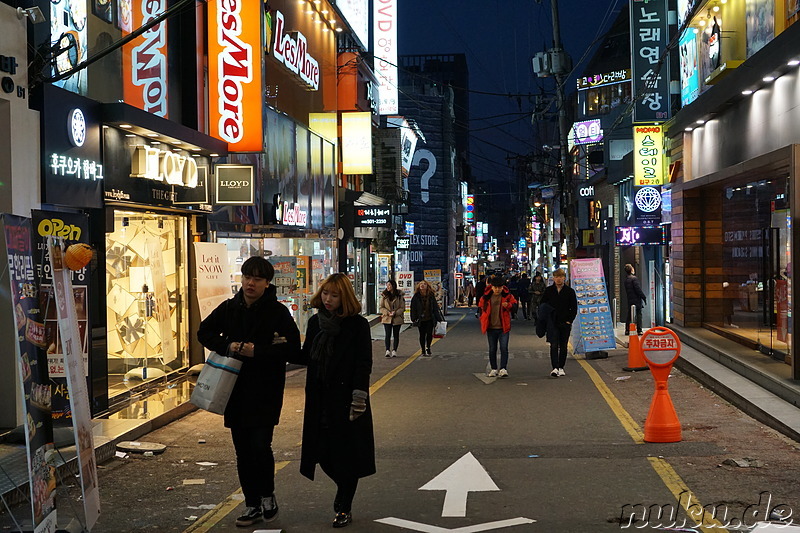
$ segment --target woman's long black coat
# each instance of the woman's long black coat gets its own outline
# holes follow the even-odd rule
[[[317,378],[317,363],[311,360],[311,348],[320,331],[318,316],[314,315],[309,321],[301,358],[302,364],[308,364],[300,473],[313,481],[316,465],[326,456],[342,476],[364,477],[376,473],[371,405],[368,397],[366,412],[354,421],[349,421],[349,416],[353,390],[369,391],[369,383],[372,366],[372,352],[370,328],[366,319],[359,315],[343,318],[341,325],[341,331],[335,340],[334,359],[330,364],[329,379],[324,382]]]

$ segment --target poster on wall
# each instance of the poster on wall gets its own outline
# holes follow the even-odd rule
[[[13,323],[17,336],[17,342],[11,342],[14,351],[21,397],[21,414],[23,418],[28,472],[31,496],[30,501],[34,527],[39,531],[56,531],[55,491],[55,469],[46,462],[45,455],[54,448],[51,415],[51,389],[47,369],[47,361],[43,351],[44,331],[39,315],[36,272],[32,247],[32,227],[30,219],[2,213],[0,217],[0,261],[8,267],[0,270],[0,317]]]
[[[290,307],[292,301],[289,297],[296,292],[297,286],[297,258],[292,256],[273,256],[269,258],[269,262],[273,265],[275,272],[272,284],[276,287],[278,300]]]
[[[682,36],[679,42],[680,62],[681,102],[683,107],[695,100],[699,94],[699,68],[697,54],[697,40],[694,32],[690,27]]]
[[[81,345],[76,308],[71,280],[71,271],[65,256],[63,239],[59,237],[49,236],[47,241],[58,319],[58,328],[63,347],[75,439],[86,524],[86,529],[90,531],[100,515],[100,502],[88,391],[85,377],[86,373],[80,349]]]
[[[428,284],[436,296],[437,302],[443,314],[446,314],[446,310],[444,298],[445,295],[442,283],[441,269],[426,269],[423,274],[423,278]]]
[[[763,47],[774,38],[774,32],[775,28],[774,19],[774,7],[775,3],[771,0],[748,0],[746,3],[746,57],[749,58]],[[790,0],[789,4],[795,3]]]
[[[573,326],[571,335],[575,353],[586,353],[601,350],[612,349],[616,347],[611,311],[601,259],[575,259],[570,262],[570,279],[571,287],[575,290],[578,303],[578,313],[576,322]]]
[[[398,289],[403,295],[405,303],[405,307],[406,311],[404,315],[404,322],[410,325],[411,321],[410,310],[411,302],[414,292],[414,273],[411,271],[402,271],[396,273],[396,281]]]
[[[50,1],[50,41],[56,48],[64,51],[57,55],[53,64],[52,76],[57,76],[71,71],[76,66],[88,58],[87,2],[83,1],[55,2]],[[88,90],[87,69],[81,69],[64,79],[53,83],[57,86],[78,94],[86,95]]]
[[[223,243],[194,242],[197,285],[197,295],[201,320],[206,318],[217,306],[230,297],[231,289],[231,279],[230,266],[227,259],[227,246]]]
[[[164,259],[160,239],[156,240],[148,240],[148,263],[153,284],[153,301],[152,314],[147,321],[155,321],[160,333],[161,361],[165,366],[177,358],[177,352],[173,335],[169,296],[164,266]]]
[[[35,244],[35,262],[40,282],[39,305],[44,331],[48,371],[52,387],[52,416],[55,425],[70,424],[71,412],[67,389],[65,363],[62,340],[59,334],[58,321],[55,297],[53,290],[53,279],[47,242],[49,236],[63,237],[66,253],[72,262],[74,256],[82,261],[90,260],[93,253],[87,242],[89,233],[88,216],[83,214],[34,210],[32,216]],[[80,350],[88,379],[89,343],[89,304],[92,300],[89,281],[90,273],[90,263],[69,272],[71,277],[80,341]]]

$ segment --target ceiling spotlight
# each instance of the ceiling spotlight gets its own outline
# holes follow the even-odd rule
[[[745,90],[743,90],[742,93],[744,95],[750,95],[754,93],[754,91],[749,89]]]
[[[706,122],[702,119],[698,119],[697,121],[696,119],[696,124],[701,125],[702,125]]]
[[[800,65],[800,60],[796,59],[792,59],[794,60],[790,60],[787,64],[789,66],[795,66]]]
[[[337,32],[342,32],[342,28],[340,27],[338,27],[334,30]]]
[[[119,127],[123,129],[128,129],[132,128],[132,125],[128,124],[120,124]]]
[[[159,137],[159,134],[150,132],[152,133],[148,133],[147,136],[153,138]]]
[[[763,81],[768,83],[774,81],[776,78],[773,76],[765,76],[763,79]]]
[[[702,27],[706,25],[706,20],[705,18],[701,18],[698,22],[698,24]]]
[[[209,156],[212,157],[219,157],[219,154],[217,153],[210,153]]]

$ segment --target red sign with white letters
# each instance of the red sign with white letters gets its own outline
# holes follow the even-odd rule
[[[650,365],[661,366],[667,366],[673,364],[680,354],[681,348],[681,343],[676,333],[668,328],[658,326],[649,329],[644,333],[641,339],[641,348],[645,359]]]

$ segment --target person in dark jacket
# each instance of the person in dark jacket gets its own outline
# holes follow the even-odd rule
[[[475,287],[475,294],[478,304],[476,315],[479,319],[481,311],[479,303],[481,299],[487,290],[487,286],[486,275],[481,275],[479,280]]]
[[[274,458],[271,446],[275,427],[279,421],[283,401],[287,360],[296,358],[300,348],[300,333],[287,308],[277,300],[275,287],[271,284],[274,274],[273,266],[263,257],[251,257],[242,264],[242,287],[234,297],[222,303],[201,322],[197,334],[198,341],[210,350],[243,360],[242,366],[224,413],[224,426],[230,428],[236,454],[238,475],[245,498],[246,511],[236,519],[236,526],[248,526],[262,519],[269,521],[277,519],[278,507],[274,492]]]
[[[552,368],[551,377],[565,376],[564,367],[568,350],[568,343],[572,325],[577,313],[577,299],[575,291],[565,283],[567,274],[560,268],[553,272],[554,283],[545,289],[541,301],[541,305],[547,304],[553,308],[552,316],[553,326],[548,332],[548,340],[550,344],[550,353]]]
[[[508,360],[508,345],[511,327],[511,314],[516,300],[504,283],[504,279],[498,275],[491,279],[490,284],[491,289],[479,300],[479,306],[482,310],[480,321],[482,332],[487,335],[489,346],[489,354],[490,370],[487,375],[491,377],[508,378],[507,368]],[[501,357],[498,371],[497,352],[498,343],[500,347]]]
[[[532,309],[530,309],[531,296],[529,292],[529,289],[531,281],[527,273],[522,273],[522,274],[518,283],[518,292],[517,296],[523,313],[523,318],[530,321],[532,313]]]
[[[413,324],[417,325],[419,332],[419,342],[421,350],[423,356],[431,356],[431,346],[433,333],[436,323],[444,320],[441,310],[436,300],[436,296],[428,283],[424,280],[419,282],[411,301],[411,319]]]
[[[346,526],[352,522],[351,508],[359,479],[376,473],[372,413],[368,394],[372,364],[372,346],[369,323],[360,313],[361,308],[348,277],[340,273],[329,276],[321,285],[309,303],[319,311],[309,320],[306,337],[301,354],[301,363],[308,365],[300,470],[302,475],[313,481],[317,463],[336,484],[333,527],[338,528]]]
[[[530,309],[534,320],[537,320],[539,304],[540,304],[546,285],[541,272],[537,271],[534,276],[531,282],[528,290],[531,298]]]
[[[642,309],[646,303],[646,298],[643,292],[639,281],[635,274],[634,267],[630,264],[626,264],[624,268],[626,274],[626,278],[624,284],[627,300],[626,333],[630,331],[630,325],[632,321],[631,310],[631,306],[635,306],[635,319],[638,335],[642,335]]]

